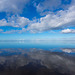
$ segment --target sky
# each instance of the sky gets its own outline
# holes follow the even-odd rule
[[[0,0],[0,40],[56,40],[54,39],[59,40],[59,39],[62,40],[64,39],[69,40],[75,40],[75,0]]]

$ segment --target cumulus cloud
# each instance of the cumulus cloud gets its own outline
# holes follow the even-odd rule
[[[68,4],[68,1],[69,0],[64,0],[67,2],[66,7],[68,8],[64,10],[59,10],[56,12],[54,12],[50,11],[58,8],[59,8],[59,7],[61,4],[61,0],[45,0],[43,1],[39,3],[38,2],[38,6],[34,1],[35,5],[36,9],[37,7],[37,11],[42,12],[46,11],[44,12],[45,16],[43,17],[39,16],[41,17],[39,19],[29,20],[29,19],[25,17],[21,17],[17,15],[15,16],[8,17],[7,19],[3,18],[5,19],[0,20],[0,26],[8,26],[22,28],[22,29],[25,28],[26,24],[27,26],[27,30],[31,32],[31,33],[35,33],[40,32],[53,30],[62,29],[70,27],[75,27],[75,7],[74,3],[75,5],[75,0],[72,0],[71,4]],[[25,8],[25,5],[30,1],[28,0],[0,0],[0,12],[7,12],[18,13],[22,12],[23,8]],[[72,29],[73,30],[67,29],[66,32],[68,31],[68,33],[75,33],[75,31]],[[12,31],[7,31],[3,33],[17,32],[19,30],[10,30]],[[63,33],[65,33],[65,30],[62,30]],[[68,7],[67,4],[69,5]],[[62,5],[64,5],[63,3]]]
[[[16,16],[18,17],[13,16],[12,17],[8,17],[7,21],[6,19],[4,19],[0,20],[0,26],[8,26],[17,27],[21,27],[21,28],[27,25],[28,25],[29,21],[29,19],[24,17]]]
[[[53,10],[59,7],[61,3],[61,0],[45,0],[41,2],[37,5],[35,5],[36,8],[38,12],[43,12],[49,10]]]
[[[41,15],[45,15],[51,12],[56,11],[60,11],[57,9],[67,9],[71,6],[75,4],[75,1],[74,0],[70,1],[72,0],[44,0],[40,2],[37,4],[35,1],[34,6],[35,6],[37,11],[40,12]]]
[[[0,20],[0,26],[9,26],[23,28],[27,25],[28,25],[27,28],[27,30],[33,33],[41,32],[45,31],[54,30],[61,29],[69,27],[75,27],[75,9],[74,11],[75,7],[75,6],[71,6],[68,10],[61,10],[56,13],[58,14],[48,14],[45,16],[38,19],[36,19],[32,20],[32,21],[27,18],[23,17],[17,16],[8,17],[8,19],[4,19]],[[72,33],[74,33],[74,30],[71,30]]]
[[[30,26],[29,24],[28,31],[29,29],[32,33],[32,31],[35,32],[40,32],[50,30],[56,29],[60,29],[70,27],[75,27],[75,6],[71,6],[69,9],[64,11],[65,10],[58,11],[58,13],[56,14],[49,14],[44,17],[39,18],[41,19],[36,20],[36,22],[33,22]]]
[[[7,23],[6,19],[2,19],[1,21],[0,19],[0,26],[4,26],[8,24]]]
[[[64,33],[75,33],[75,29],[65,29],[60,32]]]
[[[28,2],[30,1],[28,0],[0,0],[0,12],[7,12],[20,13]]]

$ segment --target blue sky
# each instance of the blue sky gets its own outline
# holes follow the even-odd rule
[[[59,40],[59,39],[61,40],[65,39],[70,40],[75,40],[75,0],[0,0],[0,40],[13,40],[17,39],[34,40],[42,39],[45,40],[49,39],[52,40],[56,39]]]

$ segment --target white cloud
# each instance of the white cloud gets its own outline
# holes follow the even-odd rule
[[[28,25],[27,30],[33,33],[41,32],[49,30],[53,30],[56,29],[54,30],[59,29],[70,27],[75,27],[75,9],[74,11],[75,7],[75,6],[71,6],[68,10],[63,11],[63,10],[57,12],[59,13],[55,14],[47,14],[46,16],[42,17],[39,19],[35,19],[31,21],[27,18],[18,16],[13,16],[8,18],[7,20],[5,19],[0,20],[0,26],[10,26],[15,27],[24,28],[24,26]],[[70,30],[72,31],[73,34],[74,32],[74,30]],[[13,32],[15,32],[14,30]]]
[[[28,2],[30,1],[28,0],[0,0],[0,12],[7,12],[20,13]]]
[[[34,7],[35,6],[37,11],[40,12],[40,15],[46,15],[51,12],[55,11],[59,11],[60,9],[64,9],[65,10],[69,8],[70,6],[75,5],[75,0],[69,1],[71,0],[45,0],[38,3],[38,5],[35,1],[34,3]]]
[[[75,33],[75,29],[65,29],[60,32],[64,33]]]
[[[30,22],[31,21],[27,18],[18,16],[11,16],[13,17],[8,17],[8,19],[4,19],[0,20],[0,27],[3,26],[8,26],[20,28],[22,29],[20,30],[16,29],[18,30],[11,29],[13,30],[2,31],[4,30],[0,29],[0,33],[23,33],[27,31],[27,29],[25,29],[25,26],[29,24]]]
[[[2,19],[1,21],[0,19],[0,26],[4,26],[8,24],[7,23],[6,19]]]
[[[58,29],[70,27],[75,27],[75,6],[71,6],[68,10],[62,11],[63,10],[60,11],[56,14],[49,14],[44,17],[39,18],[41,19],[36,20],[36,22],[31,23],[28,28],[28,31],[29,29],[32,33],[32,31],[35,32],[40,32],[48,30]]]
[[[61,4],[61,0],[45,0],[42,4],[42,2],[40,3],[36,6],[38,11],[42,11],[42,12],[48,8],[49,8],[49,12],[45,12],[46,15],[47,13],[47,15],[38,19],[37,19],[30,21],[28,18],[17,16],[8,17],[8,19],[4,19],[0,20],[0,26],[10,26],[15,27],[24,28],[24,26],[28,25],[28,26],[27,30],[33,33],[46,31],[49,30],[53,30],[65,28],[70,27],[75,27],[75,4],[74,6],[75,2],[74,0],[71,1],[73,1],[70,6],[67,10],[61,10],[57,12],[56,13],[56,14],[51,13],[50,11],[52,8],[52,11],[54,7],[55,9],[59,7],[58,6]],[[22,8],[23,10],[25,4],[27,4],[29,0],[0,0],[0,12],[10,12],[17,13],[21,11],[22,11]],[[67,29],[66,32],[68,31],[68,33],[71,32],[69,33],[74,33],[75,31],[72,29],[73,30]],[[6,33],[15,32],[19,31],[17,30],[13,30],[9,31],[6,31]],[[65,32],[65,30],[62,30],[62,32]]]
[[[43,12],[47,10],[47,9],[50,10],[54,10],[60,6],[61,4],[61,0],[45,0],[41,2],[37,5],[35,5],[36,8],[38,12]]]
[[[27,25],[28,25],[29,21],[30,22],[28,18],[17,16],[18,17],[13,16],[11,18],[10,16],[7,20],[5,19],[0,20],[0,26],[8,26],[17,27],[21,27],[21,28]]]

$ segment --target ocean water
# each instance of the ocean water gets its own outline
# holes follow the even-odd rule
[[[75,75],[75,41],[67,40],[66,42],[65,40],[61,41],[49,41],[51,40],[45,41],[41,40],[33,41],[35,40],[29,41],[30,40],[24,41],[26,40],[21,40],[19,41],[0,41],[0,75]]]
[[[45,41],[41,40],[40,42],[40,40],[34,41],[36,40],[31,41],[27,40],[28,41],[0,41],[0,48],[28,48],[26,49],[31,48],[38,48],[48,50],[52,48],[75,48],[75,41],[70,41],[66,40],[68,41],[62,40],[64,41],[61,40],[57,41],[59,40],[55,41],[51,41],[49,40]]]

